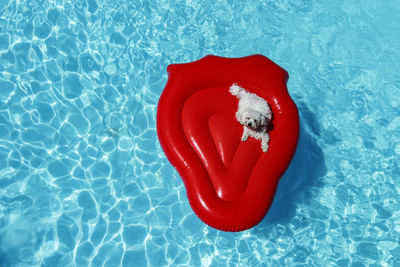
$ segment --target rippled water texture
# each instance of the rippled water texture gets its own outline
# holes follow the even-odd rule
[[[381,1],[364,0],[354,1],[210,1],[126,1],[0,0],[0,266],[131,266],[180,264],[223,266],[229,265],[270,266],[399,266],[400,204],[400,52],[400,5],[397,0]],[[300,110],[301,135],[296,156],[281,182],[273,205],[267,217],[253,229],[238,233],[220,232],[204,225],[191,211],[181,180],[164,156],[157,139],[155,125],[156,104],[167,79],[166,66],[171,63],[194,61],[207,54],[235,57],[263,53],[290,72],[289,90]]]

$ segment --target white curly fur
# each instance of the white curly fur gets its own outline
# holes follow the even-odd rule
[[[249,136],[261,141],[261,147],[264,153],[268,151],[269,145],[269,139],[268,128],[270,123],[272,119],[272,112],[267,102],[267,101],[253,93],[247,91],[235,83],[230,88],[230,93],[235,96],[239,99],[238,107],[238,111],[236,113],[236,118],[241,125],[243,125],[243,133],[241,139],[242,141],[246,141]]]

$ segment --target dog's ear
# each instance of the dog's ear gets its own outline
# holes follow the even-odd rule
[[[260,121],[261,125],[266,125],[268,120],[267,121],[267,117],[263,115],[259,116],[261,117]]]
[[[236,114],[236,118],[239,123],[242,124],[243,124],[243,114],[238,112]]]

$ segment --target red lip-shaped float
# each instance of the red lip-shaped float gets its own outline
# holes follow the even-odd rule
[[[215,228],[226,231],[241,231],[252,227],[261,221],[270,207],[280,178],[288,166],[296,149],[299,132],[298,110],[286,90],[287,72],[267,58],[261,55],[254,55],[242,58],[225,58],[214,56],[207,56],[195,62],[183,64],[175,64],[168,66],[169,79],[159,101],[157,113],[157,127],[158,137],[168,159],[176,168],[185,184],[189,201],[192,208],[202,221]],[[244,128],[237,122],[235,115],[238,105],[238,99],[229,93],[229,88],[234,82],[268,101],[274,115],[273,128],[270,132],[269,148],[267,152],[262,151],[259,140],[251,138],[244,142],[240,139]]]

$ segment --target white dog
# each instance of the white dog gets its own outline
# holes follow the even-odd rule
[[[241,139],[242,141],[246,141],[249,136],[261,141],[261,147],[263,152],[267,152],[269,146],[268,143],[270,138],[269,137],[268,131],[271,124],[272,116],[272,112],[267,102],[262,98],[253,93],[248,92],[243,88],[237,85],[238,84],[233,84],[230,88],[230,93],[235,96],[239,99],[238,107],[238,111],[236,113],[236,118],[240,124],[244,126],[243,129],[243,133]]]

